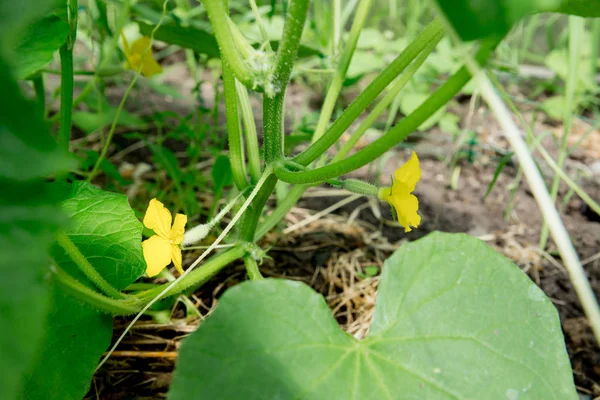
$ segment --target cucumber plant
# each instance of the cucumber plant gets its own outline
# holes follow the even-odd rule
[[[542,291],[514,264],[478,240],[463,234],[434,233],[416,242],[403,245],[384,264],[373,323],[366,339],[358,340],[341,331],[321,296],[302,283],[261,277],[260,263],[266,252],[257,243],[274,228],[310,186],[325,184],[389,202],[405,231],[417,228],[421,219],[414,190],[421,173],[417,154],[398,167],[389,188],[344,178],[346,174],[371,163],[404,140],[444,106],[472,79],[468,64],[458,69],[416,108],[372,143],[357,151],[346,145],[335,154],[327,152],[389,86],[398,93],[449,30],[468,41],[475,41],[470,54],[481,69],[515,22],[528,13],[547,11],[587,16],[600,15],[598,0],[557,0],[431,1],[438,15],[389,63],[332,123],[331,118],[359,38],[374,1],[358,1],[349,32],[342,44],[311,143],[298,154],[287,154],[283,126],[286,90],[299,52],[315,54],[300,42],[311,5],[309,0],[286,0],[281,39],[252,46],[229,15],[227,0],[203,0],[206,19],[182,21],[167,13],[167,0],[161,13],[131,1],[94,2],[104,26],[103,54],[93,79],[105,72],[118,48],[122,28],[129,17],[137,21],[146,37],[130,44],[124,39],[125,67],[134,70],[134,78],[161,72],[152,56],[151,41],[156,38],[221,59],[232,187],[231,202],[208,223],[187,228],[185,214],[172,215],[158,200],[152,200],[142,222],[135,215],[124,195],[104,191],[88,183],[64,178],[77,166],[69,150],[73,109],[79,101],[73,97],[73,50],[77,34],[79,6],[77,0],[21,0],[18,5],[9,1],[0,6],[0,79],[3,90],[0,111],[0,204],[0,309],[0,397],[4,399],[78,399],[84,397],[103,354],[110,348],[113,316],[135,315],[132,324],[156,302],[198,288],[237,259],[245,263],[249,280],[226,291],[214,313],[183,341],[169,399],[207,398],[224,399],[430,398],[435,399],[577,399],[577,395],[556,309]],[[61,63],[60,109],[57,129],[47,125],[42,71],[58,50]],[[187,246],[206,237],[227,212],[232,219],[206,251],[184,270],[182,259]],[[147,289],[124,290],[146,274],[153,276],[172,262],[180,274],[174,281]],[[262,94],[263,143],[260,149],[248,91]],[[265,218],[265,205],[280,181],[291,185],[288,193]],[[37,95],[34,102],[24,96],[16,79],[30,79]],[[107,149],[106,142],[87,181],[97,174]],[[339,22],[341,8],[335,1],[330,13]],[[118,109],[106,141],[110,142],[119,114]],[[155,234],[142,242],[143,226]],[[223,240],[232,246],[213,252]],[[109,357],[119,338],[99,364]],[[115,12],[109,23],[107,7]]]

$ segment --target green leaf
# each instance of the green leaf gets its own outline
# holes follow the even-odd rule
[[[556,12],[573,15],[577,15],[582,17],[591,18],[595,18],[600,17],[600,0],[563,0],[561,5],[556,11]]]
[[[63,19],[55,15],[50,15],[29,26],[21,36],[16,48],[13,52],[13,65],[17,78],[23,79],[32,75],[37,72],[51,62],[54,54],[65,42],[70,29],[69,24]]]
[[[214,191],[218,193],[226,186],[233,184],[233,179],[230,161],[228,156],[221,155],[216,158],[211,172],[214,186]]]
[[[154,34],[155,39],[179,46],[183,48],[191,49],[200,54],[205,54],[210,57],[219,59],[220,55],[218,45],[215,37],[209,33],[202,30],[191,27],[184,27],[180,25],[172,24],[162,24]],[[149,36],[156,26],[141,21],[137,21],[142,35]]]
[[[128,202],[127,197],[123,195],[104,191],[86,182],[75,182],[69,189],[70,193],[68,198],[62,203],[62,209],[69,219],[65,232],[81,252],[98,272],[115,288],[122,289],[142,276],[145,270],[146,266],[142,253],[141,240],[142,224],[136,217]],[[83,282],[88,281],[61,247],[54,245],[51,249],[51,254],[61,268]]]
[[[0,183],[3,193],[0,197],[0,311],[0,355],[0,399],[15,399],[21,380],[21,376],[30,365],[37,351],[44,332],[46,314],[48,310],[48,292],[45,280],[48,265],[47,248],[53,238],[53,234],[64,221],[64,217],[59,213],[54,200],[43,183],[17,183],[0,179]]]
[[[434,233],[423,239],[402,246],[384,265],[371,332],[365,340],[358,341],[340,329],[321,295],[299,282],[270,279],[242,283],[226,292],[214,313],[183,343],[169,398],[174,400],[194,398],[251,399],[538,399],[576,400],[577,396],[556,310],[540,289],[512,263],[479,240],[463,234]]]
[[[48,191],[44,179],[49,175],[64,171],[73,165],[72,159],[58,149],[47,128],[35,112],[33,105],[23,97],[2,54],[0,52],[0,87],[2,91],[0,98],[0,185],[2,192],[0,201],[0,398],[10,400],[15,398],[19,390],[23,373],[30,367],[44,333],[44,323],[48,308],[48,290],[44,281],[49,261],[47,256],[48,248],[55,232],[64,220],[57,207],[58,199]],[[23,1],[16,7],[13,2],[0,2],[0,32],[8,33],[9,26],[15,29],[22,24],[18,17],[29,2]],[[5,21],[11,16],[20,21]],[[43,2],[38,6],[43,8]]]
[[[51,7],[55,7],[60,3],[65,3],[60,0],[22,0],[18,1],[0,1],[0,37],[2,37],[0,48],[0,53],[9,49],[13,49],[16,42],[22,33],[21,30],[25,29],[30,24],[36,19],[44,15]]]
[[[89,390],[92,377],[99,360],[103,353],[110,344],[113,323],[111,316],[100,312],[80,303],[71,297],[61,292],[59,288],[54,288],[52,292],[52,301],[51,310],[47,319],[46,338],[38,355],[35,366],[26,376],[25,384],[21,393],[21,400],[81,400]]]
[[[514,23],[523,17],[536,12],[551,11],[560,6],[562,0],[489,0],[485,1],[477,0],[436,0],[440,7],[460,37],[466,41],[489,37],[504,36],[511,28]]]
[[[484,202],[487,197],[488,197],[496,183],[499,176],[506,165],[512,158],[515,154],[513,152],[509,152],[506,154],[501,158],[495,171],[492,179],[482,199]]]

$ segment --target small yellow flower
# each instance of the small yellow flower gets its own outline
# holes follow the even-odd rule
[[[163,71],[161,66],[153,57],[151,46],[151,39],[147,37],[143,36],[134,41],[131,47],[131,49],[123,33],[121,33],[124,53],[127,59],[127,68],[136,71],[140,70],[143,76],[150,77]]]
[[[411,232],[411,226],[417,229],[422,219],[418,213],[418,199],[412,193],[421,177],[420,163],[416,154],[413,150],[410,160],[395,171],[392,187],[384,187],[379,190],[378,197],[394,206],[399,223],[405,228],[405,232]]]
[[[142,242],[143,254],[147,264],[146,274],[150,277],[156,276],[172,261],[179,274],[183,274],[182,263],[181,244],[184,238],[184,232],[187,221],[187,217],[183,214],[176,214],[174,224],[171,226],[172,218],[171,214],[159,200],[152,199],[149,204],[148,208],[144,217],[143,224],[148,228],[152,230],[157,234]]]

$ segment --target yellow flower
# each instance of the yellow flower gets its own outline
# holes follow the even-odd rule
[[[172,261],[179,274],[183,274],[182,263],[181,244],[184,238],[184,229],[187,222],[187,217],[182,214],[176,214],[174,223],[171,227],[172,215],[159,200],[152,199],[149,204],[148,208],[144,217],[143,224],[148,228],[152,230],[157,234],[142,242],[143,254],[147,264],[146,274],[150,277],[156,276]]]
[[[142,75],[149,77],[162,72],[162,68],[158,62],[153,57],[151,46],[151,39],[145,36],[141,37],[134,41],[131,47],[131,49],[123,33],[121,33],[124,53],[127,59],[127,68],[136,71],[141,70]]]
[[[413,150],[410,160],[395,171],[392,187],[387,187],[379,189],[378,197],[394,206],[399,223],[405,228],[405,232],[410,232],[412,227],[418,228],[421,221],[421,217],[418,213],[418,201],[417,197],[410,193],[414,191],[417,182],[421,179],[421,172],[419,160],[415,152]]]

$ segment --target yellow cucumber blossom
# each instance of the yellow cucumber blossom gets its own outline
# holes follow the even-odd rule
[[[185,226],[187,222],[187,217],[183,214],[176,214],[175,219],[171,227],[172,218],[171,214],[160,201],[153,199],[150,202],[142,223],[148,228],[154,231],[155,235],[142,242],[143,253],[147,266],[146,272],[149,277],[156,276],[172,261],[179,274],[183,274],[182,262],[181,245],[184,239]]]
[[[123,44],[123,48],[127,61],[127,68],[136,71],[140,70],[141,66],[141,74],[146,77],[150,77],[163,71],[161,66],[153,57],[151,46],[151,39],[147,37],[143,36],[134,41],[130,48],[124,34],[121,33]]]
[[[418,199],[412,193],[421,177],[421,172],[419,160],[415,152],[413,150],[410,160],[395,171],[392,187],[386,187],[379,189],[378,197],[394,206],[398,221],[405,229],[405,232],[410,232],[412,227],[417,228],[422,220],[418,212]]]

